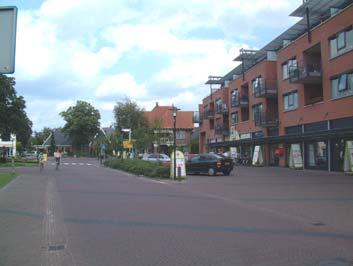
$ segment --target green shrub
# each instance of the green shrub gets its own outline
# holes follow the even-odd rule
[[[132,173],[138,175],[142,175],[150,177],[161,178],[169,178],[170,172],[169,167],[164,166],[162,163],[158,163],[154,162],[144,161],[136,159],[119,159],[113,158],[105,161],[104,164],[106,166],[115,169],[117,169]]]

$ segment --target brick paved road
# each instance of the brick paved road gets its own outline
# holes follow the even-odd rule
[[[197,176],[179,184],[166,181],[161,182],[131,175],[100,167],[95,160],[83,159],[67,159],[61,170],[55,171],[50,164],[41,174],[37,169],[22,169],[20,177],[0,193],[0,265],[164,265],[302,265],[315,266],[328,265],[319,262],[337,259],[353,262],[353,178],[341,175],[307,171],[303,172],[271,168],[237,168],[231,177],[213,177]],[[311,223],[325,224],[316,227]]]

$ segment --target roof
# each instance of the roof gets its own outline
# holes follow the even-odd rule
[[[114,134],[115,132],[115,131],[114,127],[106,127],[102,128],[102,129],[107,137],[108,137]]]
[[[161,128],[173,128],[172,106],[159,106],[157,103],[156,106],[151,110],[153,111],[148,111],[144,112],[146,118],[149,124],[152,125],[157,121],[161,121]],[[194,112],[192,111],[179,111],[177,112],[176,123],[176,128],[190,129],[194,129],[193,116]]]
[[[68,136],[59,129],[56,129],[54,132],[54,137],[55,145],[60,146],[70,146],[72,145],[72,141],[70,140]],[[45,141],[44,140],[43,146],[50,146],[51,144],[51,139],[52,135],[51,133]]]
[[[306,0],[305,2],[289,15],[291,16],[300,17],[304,17],[306,13],[306,8],[309,8],[311,14],[314,15],[320,15],[324,13],[329,11],[331,7],[342,8],[342,7],[347,5],[353,2],[350,0]]]

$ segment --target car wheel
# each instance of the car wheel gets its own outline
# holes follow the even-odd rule
[[[213,168],[209,168],[208,171],[208,175],[211,176],[215,175],[216,173],[216,172]]]

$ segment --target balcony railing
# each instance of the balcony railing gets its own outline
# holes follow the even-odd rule
[[[249,105],[249,100],[248,96],[241,96],[243,97],[232,99],[231,105],[232,103],[232,107],[248,107]]]
[[[228,108],[226,104],[221,104],[223,105],[216,106],[216,113],[219,114],[228,114],[229,112]]]
[[[257,97],[276,98],[278,93],[277,80],[261,79],[260,80],[253,88],[254,96]]]
[[[227,125],[216,125],[215,130],[215,134],[219,135],[228,136],[229,136],[230,133],[229,128]]]
[[[255,122],[255,126],[264,127],[277,127],[278,125],[278,116],[279,115],[270,113],[262,112],[258,112],[254,114]]]
[[[294,66],[289,69],[289,79],[291,83],[315,84],[319,84],[322,83],[322,69],[321,64],[307,64],[303,66]]]
[[[205,111],[204,115],[204,119],[207,119],[214,118],[215,113],[213,112],[215,111]]]

